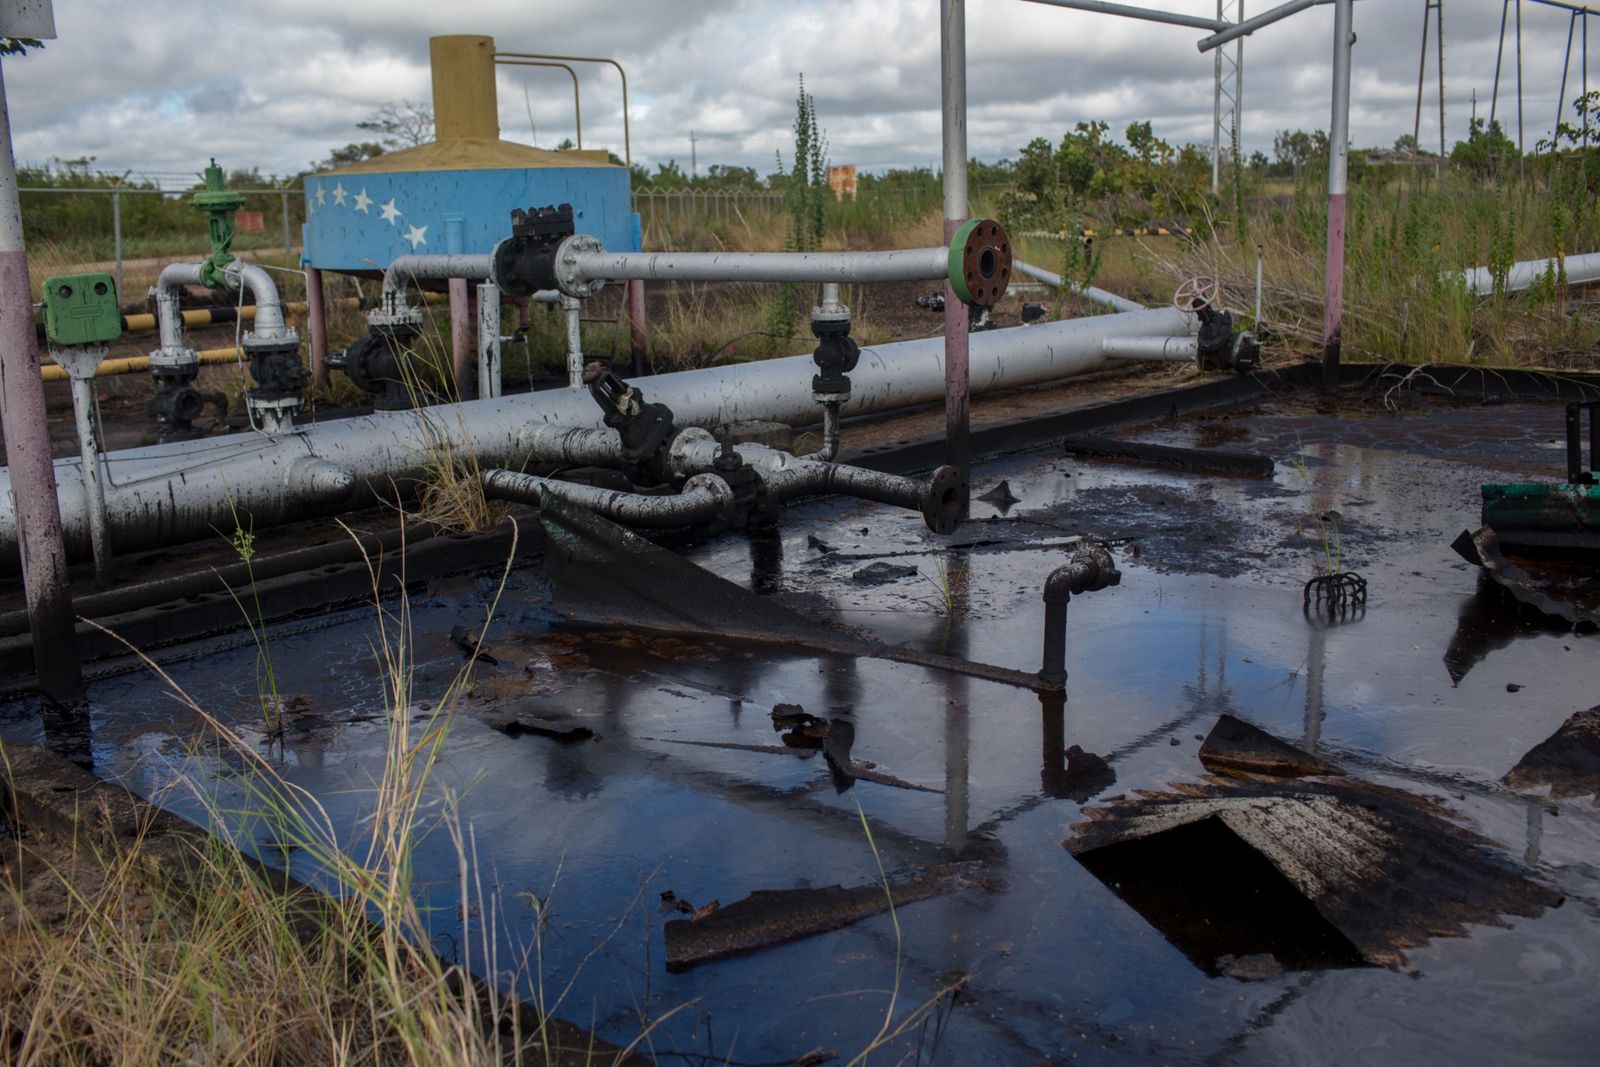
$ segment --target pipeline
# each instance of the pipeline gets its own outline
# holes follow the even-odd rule
[[[552,424],[590,428],[601,426],[601,415],[586,392],[556,390],[309,424],[277,436],[241,435],[204,442],[176,442],[108,453],[106,494],[113,550],[123,552],[213,537],[217,529],[232,529],[235,511],[258,528],[366,506],[425,476],[431,460],[425,441],[472,452],[481,468],[519,468],[527,462],[540,431]],[[1195,319],[1172,307],[990,331],[971,335],[971,382],[976,394],[1053,381],[1102,369],[1110,363],[1102,350],[1105,337],[1189,334]],[[650,398],[670,406],[680,426],[711,426],[756,419],[803,425],[816,420],[811,356],[795,357],[660,375],[648,379]],[[841,413],[851,416],[934,402],[943,397],[943,338],[928,338],[863,349],[852,376],[853,390]],[[76,457],[56,460],[56,476],[69,554],[86,559],[89,545],[83,473]],[[8,469],[0,471],[0,566],[16,567],[16,516]]]
[[[1076,295],[1117,312],[1135,312],[1145,310],[1144,305],[1101,289],[1069,282],[1066,287]],[[1064,286],[1060,276],[1041,267],[1015,259],[1012,265],[1015,271],[1033,278],[1059,290]]]
[[[678,494],[652,495],[604,489],[599,487],[559,481],[507,470],[487,470],[481,477],[486,496],[539,506],[546,495],[553,494],[614,521],[632,526],[663,528],[706,525],[730,519],[734,512],[734,492],[723,479],[712,474],[699,474],[689,479]]]
[[[105,377],[144,372],[150,369],[150,357],[144,356],[104,360],[96,371],[96,377]],[[199,365],[233,364],[239,361],[241,350],[233,346],[222,348],[200,350],[194,353]],[[70,377],[62,366],[52,364],[41,365],[41,378],[43,382],[65,381]]]
[[[1504,285],[1499,289],[1503,292],[1515,292],[1528,289],[1544,277],[1564,271],[1567,283],[1574,285],[1594,283],[1600,280],[1600,252],[1568,256],[1558,263],[1554,258],[1514,262],[1506,271]],[[1489,267],[1468,268],[1459,275],[1465,282],[1469,292],[1478,296],[1493,295],[1496,291],[1494,272]]]
[[[945,247],[877,252],[778,252],[764,253],[674,252],[646,253],[575,250],[563,257],[556,271],[580,282],[635,280],[693,281],[740,281],[774,283],[841,282],[894,282],[944,279],[950,272],[950,249]]]

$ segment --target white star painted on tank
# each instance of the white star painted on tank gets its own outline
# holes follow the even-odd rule
[[[341,182],[335,185],[333,192],[334,202],[336,206],[344,206],[348,194]]]
[[[390,198],[385,204],[381,205],[380,210],[383,220],[389,222],[392,226],[396,224],[396,219],[402,214],[396,206],[394,198]]]
[[[315,192],[315,205],[322,206],[326,204],[326,199],[324,187],[317,185]]]
[[[428,228],[427,226],[410,226],[403,238],[410,242],[414,249],[421,245],[426,244],[425,234]]]
[[[368,196],[364,187],[356,194],[353,203],[353,207],[355,211],[362,213],[369,213],[369,207],[374,201]]]

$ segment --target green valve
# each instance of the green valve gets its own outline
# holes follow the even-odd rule
[[[44,284],[45,330],[51,345],[61,348],[105,343],[122,336],[122,321],[113,276],[107,272],[48,277]]]
[[[209,213],[208,230],[212,246],[211,254],[202,265],[200,273],[201,282],[211,288],[221,288],[225,285],[222,272],[233,259],[230,249],[235,233],[234,215],[246,200],[242,195],[227,190],[224,185],[224,173],[213,158],[204,172],[206,190],[193,196],[191,203],[194,208]]]

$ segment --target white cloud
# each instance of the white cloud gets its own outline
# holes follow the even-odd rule
[[[91,155],[105,168],[196,172],[210,154],[232,166],[288,174],[363,134],[354,125],[385,100],[428,99],[427,37],[445,32],[492,33],[502,49],[616,56],[630,72],[633,156],[640,162],[689,161],[689,130],[695,130],[701,167],[718,162],[770,169],[775,151],[788,153],[796,80],[803,71],[836,160],[865,166],[924,165],[938,159],[938,6],[935,0],[489,0],[447,6],[435,0],[261,0],[243,7],[188,0],[150,0],[136,7],[111,0],[77,0],[57,6],[58,41],[5,67],[17,155],[26,162]],[[1147,117],[1169,141],[1210,141],[1211,59],[1196,52],[1197,31],[1052,8],[1019,0],[969,0],[969,149],[983,159],[1010,156],[1035,135],[1054,139],[1078,120],[1104,119],[1116,130]],[[1258,33],[1246,45],[1244,146],[1267,149],[1280,127],[1327,128],[1331,8],[1318,7]],[[1358,2],[1352,140],[1385,145],[1412,128],[1421,4],[1389,0]],[[1464,134],[1474,89],[1480,116],[1488,114],[1499,22],[1498,4],[1451,6],[1447,21],[1447,132],[1452,142]],[[1526,4],[1523,31],[1524,125],[1529,149],[1553,122],[1567,23],[1564,12]],[[572,133],[571,84],[563,71],[502,68],[500,111],[505,136],[528,140],[530,106],[541,142],[551,144]],[[582,66],[586,147],[623,147],[619,85],[610,67]],[[1516,137],[1515,56],[1506,50],[1498,117]],[[1215,14],[1211,0],[1143,0],[1198,14]],[[1424,100],[1422,143],[1437,143],[1436,103]],[[1567,96],[1577,92],[1577,58]]]

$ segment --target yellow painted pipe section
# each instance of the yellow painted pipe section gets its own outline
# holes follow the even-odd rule
[[[149,371],[150,364],[149,356],[121,358],[103,361],[97,370],[96,377],[105,377]],[[196,355],[201,365],[233,363],[239,359],[239,350],[233,347],[197,351]],[[58,365],[48,364],[41,367],[42,381],[47,382],[69,380],[64,368]]]
[[[436,139],[441,142],[469,139],[496,141],[499,137],[498,115],[494,60],[494,41],[492,37],[475,35],[446,35],[432,37],[429,42]]]
[[[137,313],[124,316],[124,333],[152,332],[158,325],[156,315],[149,313]],[[184,327],[212,326],[213,308],[200,308],[182,311]],[[327,307],[359,308],[361,302],[354,296],[325,302]],[[304,314],[308,308],[305,302],[289,302],[282,305],[284,312],[292,314]],[[237,309],[244,322],[253,322],[255,315],[255,305],[245,305]]]

